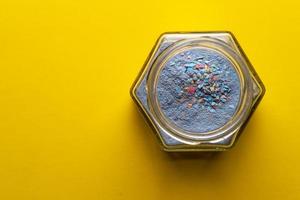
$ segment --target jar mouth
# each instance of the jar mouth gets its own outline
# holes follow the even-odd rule
[[[152,65],[147,78],[148,100],[149,107],[160,127],[172,136],[194,141],[204,141],[215,140],[219,138],[224,137],[238,129],[247,116],[251,109],[252,101],[252,83],[251,76],[247,69],[246,62],[241,56],[234,51],[231,47],[221,40],[208,37],[198,39],[184,39],[170,46],[160,53]],[[167,62],[174,56],[182,52],[193,49],[203,49],[215,52],[225,57],[231,63],[235,70],[237,75],[238,75],[240,87],[238,103],[232,116],[225,124],[216,129],[205,132],[196,132],[184,129],[171,121],[162,111],[158,97],[157,87],[158,85],[160,75]]]

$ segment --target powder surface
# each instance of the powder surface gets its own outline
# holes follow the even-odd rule
[[[236,70],[231,62],[225,56],[218,52],[213,50],[202,48],[192,48],[179,53],[170,58],[163,67],[159,75],[157,86],[157,96],[160,108],[167,120],[184,130],[196,133],[201,133],[215,130],[225,125],[234,115],[239,103],[240,95],[240,80]]]

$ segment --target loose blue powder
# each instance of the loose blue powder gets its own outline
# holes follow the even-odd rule
[[[234,115],[239,103],[240,95],[240,80],[236,70],[231,62],[222,54],[212,50],[201,48],[193,48],[179,53],[170,58],[163,67],[159,75],[157,87],[157,96],[160,107],[167,120],[184,130],[196,133],[201,133],[215,130],[225,125]]]

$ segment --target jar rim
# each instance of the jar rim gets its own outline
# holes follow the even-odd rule
[[[147,78],[148,100],[149,107],[156,119],[160,127],[166,130],[172,136],[194,141],[204,141],[215,140],[223,137],[238,129],[242,123],[246,120],[247,114],[250,112],[252,103],[252,79],[247,67],[246,61],[229,46],[224,42],[218,39],[207,37],[192,39],[183,39],[168,47],[159,54],[152,64],[149,74]],[[195,132],[184,130],[170,121],[163,113],[159,104],[157,96],[157,91],[158,78],[167,61],[180,52],[196,48],[214,50],[228,59],[235,68],[240,81],[240,89],[239,102],[233,115],[224,125],[211,131],[203,132]]]

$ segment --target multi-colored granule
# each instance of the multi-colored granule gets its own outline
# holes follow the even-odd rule
[[[217,51],[201,48],[193,48],[177,54],[169,59],[161,71],[159,77],[157,87],[157,97],[162,111],[166,118],[180,128],[188,131],[201,133],[211,131],[220,128],[230,120],[234,114],[238,105],[240,96],[240,81],[236,70],[231,62],[223,55]]]

